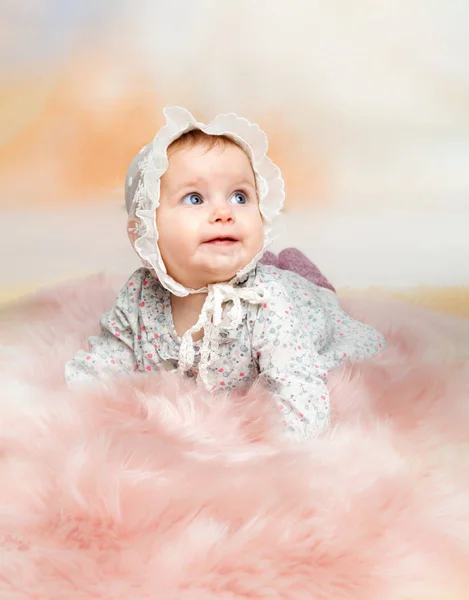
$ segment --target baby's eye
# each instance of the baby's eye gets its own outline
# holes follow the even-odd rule
[[[203,200],[200,195],[195,193],[192,193],[187,195],[181,200],[182,204],[191,205],[198,205],[203,204]]]
[[[247,196],[242,192],[235,192],[230,199],[230,202],[234,204],[246,204],[248,201]]]

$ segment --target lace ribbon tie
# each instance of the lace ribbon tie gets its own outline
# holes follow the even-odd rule
[[[265,301],[263,293],[251,288],[235,287],[229,284],[214,284],[208,286],[208,293],[197,323],[186,332],[182,338],[179,354],[179,370],[184,373],[193,367],[195,354],[192,335],[204,328],[204,336],[201,349],[201,358],[199,370],[199,375],[204,384],[208,389],[208,366],[211,356],[218,353],[218,342],[220,330],[231,331],[236,330],[243,318],[242,301],[252,304],[259,304]],[[233,303],[229,310],[224,310],[224,305],[229,302]]]

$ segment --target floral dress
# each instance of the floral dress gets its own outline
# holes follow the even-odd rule
[[[371,327],[351,317],[341,309],[337,297],[332,291],[320,287],[292,272],[281,270],[273,266],[260,264],[237,286],[256,291],[260,299],[257,303],[241,302],[241,317],[235,328],[220,328],[216,345],[211,350],[206,385],[214,392],[245,388],[260,378],[271,391],[285,425],[296,436],[302,438],[313,437],[327,425],[329,420],[329,394],[327,386],[328,373],[348,360],[360,361],[374,357],[384,349],[385,341],[382,335]],[[89,351],[80,351],[66,366],[65,373],[68,384],[106,378],[133,372],[173,371],[178,369],[181,339],[176,333],[172,318],[170,294],[147,268],[139,268],[130,278],[120,292],[113,308],[102,317],[100,334],[89,339]],[[199,380],[201,342],[194,342],[194,364],[185,371],[185,376]],[[230,311],[229,301],[222,310]]]

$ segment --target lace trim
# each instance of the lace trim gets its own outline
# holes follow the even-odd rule
[[[199,378],[207,389],[211,389],[209,378],[208,369],[211,358],[219,355],[219,344],[220,330],[229,331],[236,330],[241,323],[243,317],[242,300],[251,304],[259,304],[265,301],[265,294],[251,287],[234,287],[229,284],[208,285],[208,294],[197,323],[186,332],[182,338],[179,354],[179,371],[185,373],[194,365],[195,353],[192,335],[204,328],[204,335],[200,351]],[[227,311],[222,310],[227,302],[232,302],[231,308]]]
[[[134,230],[138,236],[134,246],[137,253],[145,264],[152,268],[163,286],[175,295],[180,296],[208,291],[206,287],[196,290],[186,288],[168,275],[157,244],[158,234],[156,223],[156,210],[159,206],[160,190],[160,179],[168,167],[167,148],[174,140],[187,131],[197,128],[211,135],[226,135],[243,147],[250,157],[258,184],[260,209],[264,219],[265,242],[262,251],[234,277],[230,283],[236,283],[255,266],[271,241],[272,223],[281,210],[284,202],[284,183],[279,169],[266,155],[268,144],[266,135],[258,126],[234,114],[219,115],[208,125],[197,122],[188,110],[180,107],[171,107],[164,110],[167,123],[157,134],[147,152],[145,147],[141,150],[142,156],[138,163],[139,179],[129,210],[136,224]]]

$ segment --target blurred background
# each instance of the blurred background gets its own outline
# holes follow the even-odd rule
[[[126,239],[122,184],[128,162],[162,123],[162,107],[183,104],[201,120],[211,120],[218,112],[233,111],[259,123],[269,134],[271,158],[283,169],[287,190],[287,204],[276,249],[293,244],[307,253],[338,288],[384,287],[394,289],[437,288],[454,297],[469,283],[469,7],[467,0],[308,0],[132,0],[2,0],[0,11],[0,295],[13,296],[35,287],[101,270],[127,272],[139,264]]]

